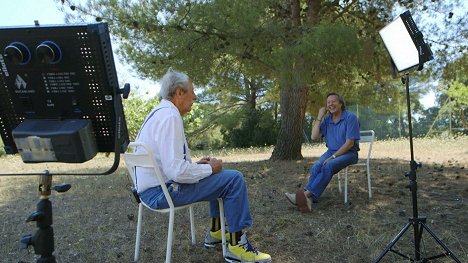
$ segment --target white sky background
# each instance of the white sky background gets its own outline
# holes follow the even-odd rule
[[[64,14],[58,9],[61,2],[53,0],[0,0],[0,27],[5,26],[11,26],[34,25],[34,20],[38,20],[41,25],[54,24],[64,24]],[[143,94],[147,93],[146,97],[155,96],[159,90],[159,84],[156,82],[135,77],[137,75],[131,72],[130,68],[124,66],[121,62],[118,56],[114,54],[115,62],[120,83],[130,83],[132,88],[131,90],[131,94],[137,93],[137,86],[138,88],[138,93]],[[431,107],[435,105],[435,93],[431,90],[428,94],[422,97],[421,101],[426,108]],[[113,43],[114,50],[116,45]]]

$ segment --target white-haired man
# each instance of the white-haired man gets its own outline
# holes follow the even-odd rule
[[[251,262],[267,262],[271,261],[270,255],[260,252],[251,245],[243,231],[252,224],[246,185],[243,175],[240,171],[223,169],[222,160],[209,157],[203,158],[196,163],[192,163],[184,131],[182,116],[189,112],[197,98],[192,82],[186,74],[169,69],[161,80],[160,103],[146,118],[137,137],[136,141],[145,143],[151,147],[166,183],[174,203],[177,206],[200,201],[210,201],[210,208],[211,226],[207,231],[205,242],[205,247],[213,247],[221,242],[222,237],[218,202],[217,198],[223,198],[229,234],[227,238],[229,242],[225,259],[229,262],[239,262],[244,258]],[[138,168],[137,173],[137,191],[142,201],[154,209],[167,208],[168,204],[154,173],[151,169]]]

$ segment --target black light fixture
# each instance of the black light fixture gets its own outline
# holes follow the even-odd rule
[[[422,32],[418,30],[417,26],[412,18],[410,11],[407,11],[403,13],[396,19],[379,31],[379,33],[387,49],[398,72],[402,72],[418,66],[417,70],[422,70],[424,63],[433,59],[433,54],[428,44],[424,40]]]
[[[34,235],[24,235],[20,242],[21,248],[34,247],[35,254],[40,255],[35,262],[48,263],[55,263],[54,248],[54,232],[52,226],[52,205],[49,197],[52,191],[65,192],[72,187],[68,184],[52,186],[52,175],[105,175],[113,173],[119,166],[121,152],[125,151],[129,141],[122,100],[128,97],[130,88],[128,83],[120,90],[115,68],[108,25],[103,23],[40,26],[37,20],[34,26],[0,27],[0,133],[6,154],[19,154],[25,163],[57,162],[66,163],[83,163],[93,158],[99,152],[114,152],[114,161],[111,167],[106,171],[79,173],[51,173],[47,170],[40,173],[16,173],[0,174],[2,176],[39,175],[39,200],[36,211],[28,217],[27,222],[35,221],[38,229]]]
[[[380,262],[385,255],[390,251],[413,262],[425,262],[442,257],[450,257],[456,262],[460,262],[450,249],[444,244],[426,224],[426,217],[422,217],[418,216],[416,169],[422,165],[418,163],[414,160],[412,124],[409,90],[409,72],[417,66],[418,71],[422,70],[424,63],[433,59],[432,52],[428,44],[425,43],[422,33],[418,29],[411,15],[410,11],[406,11],[396,19],[379,31],[379,33],[391,57],[393,69],[394,79],[396,76],[396,71],[399,73],[403,72],[405,76],[401,79],[406,88],[407,111],[409,131],[410,151],[411,158],[410,165],[411,170],[404,175],[410,179],[409,188],[412,194],[413,217],[408,219],[410,220],[381,253],[375,262]],[[422,238],[423,230],[426,230],[445,251],[441,254],[429,257],[422,255],[420,247]],[[404,234],[413,225],[414,233],[414,257],[407,255],[400,251],[393,249],[393,247]]]

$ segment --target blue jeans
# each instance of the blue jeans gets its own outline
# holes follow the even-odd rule
[[[349,165],[354,164],[358,162],[358,156],[357,152],[349,152],[345,154],[339,156],[334,159],[330,159],[324,166],[323,162],[335,153],[327,150],[314,164],[310,172],[310,175],[307,186],[306,185],[305,189],[312,193],[312,197],[314,201],[318,201],[320,197],[329,183],[334,174],[335,174]]]
[[[177,184],[176,188],[171,184],[167,187],[175,206],[179,206],[200,201],[209,201],[210,205],[210,216],[214,218],[219,217],[219,206],[217,198],[223,198],[225,214],[229,232],[238,232],[252,225],[252,220],[250,212],[247,190],[244,177],[242,173],[235,170],[223,170],[220,173],[211,175],[201,180],[197,183],[191,184]],[[163,209],[169,207],[160,185],[146,190],[139,194],[142,201],[149,206],[153,208]]]

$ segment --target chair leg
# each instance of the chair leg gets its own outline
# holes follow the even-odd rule
[[[169,218],[168,235],[167,239],[166,258],[166,263],[170,263],[171,261],[171,256],[173,239],[173,235],[174,217],[174,211],[172,208],[169,213]]]
[[[344,203],[346,204],[348,201],[348,167],[346,167],[345,172],[345,183],[344,190],[345,188],[344,195]]]
[[[196,244],[195,229],[194,217],[193,206],[190,206],[189,209],[190,222],[191,230],[192,245],[194,245]]]
[[[338,184],[338,188],[340,194],[342,192],[341,185],[341,177],[340,176],[341,172],[338,172],[337,174]]]
[[[143,205],[141,202],[139,205],[138,211],[137,228],[135,244],[134,261],[134,262],[138,262],[139,258],[139,253],[140,245],[141,235],[142,219]]]
[[[367,172],[368,186],[368,190],[369,198],[373,197],[372,196],[371,181],[370,167],[368,163],[367,165]]]
[[[222,245],[223,257],[227,256],[226,255],[226,245],[227,245],[225,233],[226,233],[225,224],[224,207],[223,200],[222,198],[218,198],[219,207],[220,215],[220,220],[222,236]]]

